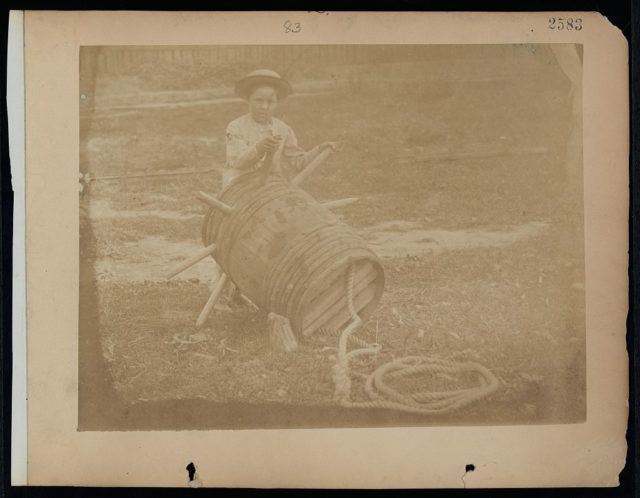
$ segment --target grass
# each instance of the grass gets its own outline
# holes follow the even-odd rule
[[[584,285],[580,197],[564,163],[563,147],[569,131],[568,85],[551,69],[537,81],[465,83],[463,78],[451,83],[366,80],[360,87],[284,101],[281,112],[305,148],[326,140],[341,140],[346,147],[309,180],[305,188],[319,199],[359,196],[361,201],[342,210],[348,224],[358,228],[392,220],[415,221],[433,229],[496,228],[545,220],[550,228],[537,237],[502,247],[486,247],[385,260],[386,286],[382,302],[360,335],[382,343],[377,363],[409,353],[480,362],[500,377],[501,389],[490,399],[466,410],[465,415],[473,423],[564,422],[583,420],[585,413]],[[320,335],[303,344],[295,354],[273,353],[267,342],[264,312],[235,308],[229,311],[216,311],[201,331],[193,324],[210,291],[201,281],[123,283],[106,280],[98,282],[99,331],[104,354],[117,391],[126,401],[199,398],[220,401],[278,402],[300,404],[333,404],[332,367],[337,339]],[[104,117],[83,121],[81,166],[96,176],[210,167],[223,161],[224,126],[245,110],[241,102],[184,108],[149,109],[130,116]],[[107,200],[113,210],[160,210],[186,214],[203,213],[192,193],[196,190],[218,191],[221,180],[218,171],[206,175],[96,182],[82,196],[82,207]],[[117,257],[121,246],[149,236],[199,243],[199,219],[112,218],[92,222],[97,257]],[[513,151],[535,146],[546,147],[546,154],[446,161],[397,160],[399,155],[419,157],[432,152],[498,147]],[[373,368],[370,359],[359,368]]]

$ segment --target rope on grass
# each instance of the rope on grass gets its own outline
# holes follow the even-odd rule
[[[367,375],[350,372],[350,361],[359,356],[374,355],[380,352],[381,345],[364,341],[353,334],[363,324],[353,305],[353,292],[355,268],[352,264],[347,277],[347,302],[352,321],[340,335],[336,363],[333,368],[336,401],[343,406],[353,408],[384,408],[419,414],[437,414],[450,412],[468,405],[495,392],[499,386],[499,381],[493,373],[482,365],[471,362],[458,362],[423,356],[406,356],[383,364]],[[420,374],[445,375],[454,375],[471,374],[476,376],[478,385],[470,388],[437,391],[419,390],[405,392],[390,385],[389,381],[412,377]],[[369,401],[351,401],[351,376],[359,376],[365,378],[364,388]],[[349,341],[361,347],[349,351],[348,347]]]

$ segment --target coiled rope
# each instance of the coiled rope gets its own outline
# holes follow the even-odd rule
[[[355,357],[378,354],[381,348],[379,344],[366,342],[354,335],[356,331],[363,323],[353,306],[353,293],[355,268],[353,264],[349,270],[347,278],[347,302],[352,321],[341,333],[333,373],[336,401],[343,406],[353,408],[385,408],[420,414],[437,414],[449,412],[468,405],[495,392],[499,386],[499,382],[495,375],[482,365],[471,362],[457,362],[422,356],[408,356],[385,363],[368,375],[350,372],[350,363]],[[391,386],[389,381],[414,378],[420,374],[443,375],[447,376],[468,374],[476,375],[478,386],[462,389],[437,391],[417,390],[405,394],[398,388]],[[352,375],[364,378],[364,388],[369,401],[351,401]],[[361,347],[349,351],[347,346],[350,342]]]

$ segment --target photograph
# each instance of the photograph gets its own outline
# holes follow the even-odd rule
[[[88,45],[79,46],[79,177],[78,431],[328,428],[580,424],[587,420],[582,92],[583,45],[575,43],[470,44]]]
[[[627,40],[616,24],[597,12],[49,11],[12,11],[9,41],[7,94],[12,183],[15,194],[14,231],[11,440],[13,485],[165,488],[456,489],[615,487],[624,482],[632,391],[626,338],[629,308],[629,53]]]

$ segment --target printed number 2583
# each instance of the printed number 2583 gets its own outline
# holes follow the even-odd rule
[[[550,17],[548,21],[549,23],[548,28],[554,30],[574,30],[578,31],[582,30],[582,18],[572,18]]]

